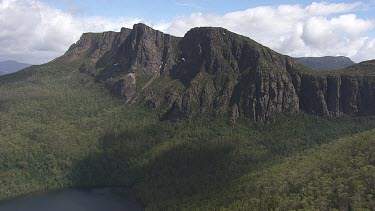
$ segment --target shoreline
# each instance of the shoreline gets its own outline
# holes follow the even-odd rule
[[[144,211],[145,207],[143,203],[136,197],[136,195],[131,187],[127,186],[73,186],[75,187],[70,187],[58,189],[44,190],[36,191],[15,196],[16,197],[6,198],[0,201],[0,206],[9,203],[19,200],[26,199],[46,194],[51,194],[55,193],[73,191],[86,192],[93,192],[93,194],[100,194],[98,195],[109,193],[117,195],[130,203],[131,203],[138,206]]]

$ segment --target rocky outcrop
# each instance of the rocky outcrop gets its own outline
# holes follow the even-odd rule
[[[112,31],[100,33],[84,33],[78,42],[72,45],[69,49],[65,54],[63,58],[68,62],[71,62],[76,60],[89,59],[94,63],[98,62],[98,60],[102,58],[109,50],[118,48],[124,41],[129,35],[132,30],[124,28],[122,28],[120,32],[112,32]]]
[[[230,115],[235,117],[239,115],[262,121],[266,119],[270,116],[277,112],[297,112],[299,108],[299,103],[297,94],[288,72],[287,63],[289,68],[295,66],[294,61],[287,57],[280,55],[269,49],[258,44],[250,39],[239,36],[222,28],[206,28],[196,28],[189,31],[181,41],[179,45],[180,52],[177,58],[177,63],[171,71],[171,77],[180,81],[185,84],[186,88],[173,104],[171,108],[166,114],[166,116],[177,118],[184,117],[189,117],[207,110],[214,110],[222,112],[230,112]]]
[[[228,112],[231,119],[243,116],[259,121],[264,121],[276,113],[292,113],[302,111],[316,115],[328,115],[332,116],[351,115],[374,115],[375,91],[375,83],[372,76],[337,73],[329,75],[311,73],[303,68],[292,58],[279,54],[272,50],[257,43],[249,38],[238,35],[222,28],[204,27],[192,29],[182,38],[172,36],[153,29],[143,24],[137,24],[131,29],[123,29],[119,32],[106,32],[102,34],[84,34],[80,40],[70,48],[64,57],[68,60],[83,58],[92,62],[87,66],[94,67],[95,71],[89,73],[98,81],[105,83],[111,92],[122,97],[127,104],[139,103],[160,111],[164,119],[177,118],[187,118],[206,111]],[[84,70],[89,68],[80,68]]]
[[[322,76],[302,75],[302,77],[299,95],[300,101],[300,109],[311,114],[337,116],[345,115],[354,116],[360,116],[375,115],[375,81],[373,76],[353,75],[340,75]]]
[[[153,29],[143,24],[136,24],[126,40],[117,48],[112,49],[98,62],[97,66],[106,68],[105,74],[112,73],[117,71],[121,73],[135,73],[139,75],[153,75],[156,73],[163,73],[163,69],[169,69],[174,65],[173,54],[178,50],[176,49],[179,38],[174,37]]]

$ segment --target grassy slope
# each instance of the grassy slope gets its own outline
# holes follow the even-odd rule
[[[321,187],[314,182],[317,177],[302,177],[309,169],[317,175],[325,175],[330,176],[329,172],[319,171],[320,163],[311,158],[321,152],[321,157],[335,155],[328,150],[334,150],[334,144],[300,157],[295,161],[289,158],[320,145],[347,135],[375,128],[375,118],[319,118],[302,114],[287,116],[277,116],[273,122],[256,124],[245,119],[240,119],[235,127],[228,127],[226,116],[211,114],[174,122],[159,122],[157,114],[140,108],[123,106],[121,102],[111,97],[105,89],[96,84],[87,76],[78,72],[76,66],[66,67],[55,62],[46,65],[33,67],[15,74],[0,77],[0,188],[0,200],[31,192],[77,186],[124,185],[133,186],[138,198],[150,209],[161,209],[194,208],[211,209],[219,207],[232,209],[274,206],[288,207],[297,196],[306,200],[306,204],[298,203],[296,207],[308,208],[312,206],[317,208],[316,200],[324,196],[325,192],[319,192],[312,196],[305,193],[303,187],[311,183],[312,188]],[[339,204],[330,206],[339,208],[348,203],[339,199],[326,198]],[[274,197],[266,192],[264,197],[258,197],[256,193],[268,190],[277,192]],[[297,183],[287,179],[286,174],[293,173]],[[338,154],[338,160],[345,164],[346,160],[339,157],[347,154]],[[369,148],[363,147],[363,153],[371,152]],[[366,139],[365,144],[371,144],[370,139]],[[346,178],[351,176],[349,167]],[[366,182],[366,178],[359,180]],[[286,187],[284,181],[289,182]],[[297,163],[295,169],[293,162]]]

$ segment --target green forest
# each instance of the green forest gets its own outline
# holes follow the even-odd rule
[[[375,210],[375,117],[321,117],[308,115],[303,113],[275,116],[267,122],[254,122],[245,118],[238,119],[234,125],[229,125],[227,116],[213,111],[188,119],[161,122],[159,112],[146,109],[139,105],[125,105],[122,101],[111,95],[103,85],[95,83],[94,79],[78,71],[79,64],[67,66],[54,61],[45,65],[31,67],[16,73],[0,77],[0,201],[30,193],[74,187],[109,186],[121,186],[130,187],[137,200],[148,210]]]

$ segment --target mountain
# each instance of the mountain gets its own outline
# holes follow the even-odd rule
[[[295,60],[301,64],[310,68],[314,70],[321,71],[334,70],[338,70],[343,69],[352,65],[355,64],[350,58],[342,56],[336,56],[338,57],[332,56],[327,56],[323,57],[305,57],[295,58]]]
[[[148,210],[374,210],[374,138],[375,119],[372,115],[374,72],[374,61],[363,62],[339,71],[317,72],[298,64],[294,59],[282,55],[247,38],[220,28],[194,28],[182,38],[166,35],[140,23],[129,29],[123,28],[120,32],[86,33],[62,56],[46,64],[34,66],[0,77],[0,201],[36,192],[77,187],[118,186],[129,187],[132,195]]]
[[[72,46],[64,56],[67,61],[84,58],[90,61],[89,68],[82,66],[81,70],[94,75],[97,80],[106,83],[112,92],[122,97],[129,105],[137,101],[144,102],[151,108],[164,110],[163,119],[190,117],[207,110],[216,110],[226,112],[230,112],[232,116],[243,115],[255,119],[262,120],[276,112],[296,112],[298,108],[298,99],[289,74],[294,72],[297,65],[293,59],[281,55],[249,39],[238,35],[221,28],[196,28],[191,30],[182,38],[174,37],[155,30],[143,24],[136,24],[132,30],[124,29],[119,33],[108,32],[101,34],[84,34],[78,43]],[[94,66],[101,71],[93,73]],[[282,91],[276,88],[282,86]],[[267,87],[264,91],[261,87]]]
[[[31,64],[21,63],[14,61],[9,60],[7,61],[0,62],[0,75],[2,75],[10,73],[15,72],[28,67],[32,65]]]
[[[232,121],[242,116],[259,121],[264,121],[276,113],[295,113],[301,111],[316,115],[331,116],[347,115],[352,116],[374,115],[375,87],[372,76],[363,76],[343,70],[332,73],[320,74],[298,64],[293,58],[282,55],[248,38],[231,32],[223,28],[203,27],[192,29],[182,38],[172,36],[153,29],[143,24],[136,24],[132,30],[123,28],[120,32],[90,33],[84,34],[76,44],[72,45],[66,54],[59,59],[69,62],[85,60],[79,70],[94,77],[97,81],[105,84],[113,94],[122,97],[127,104],[141,103],[149,108],[159,110],[163,119],[176,119],[190,117],[212,110],[227,113]]]

